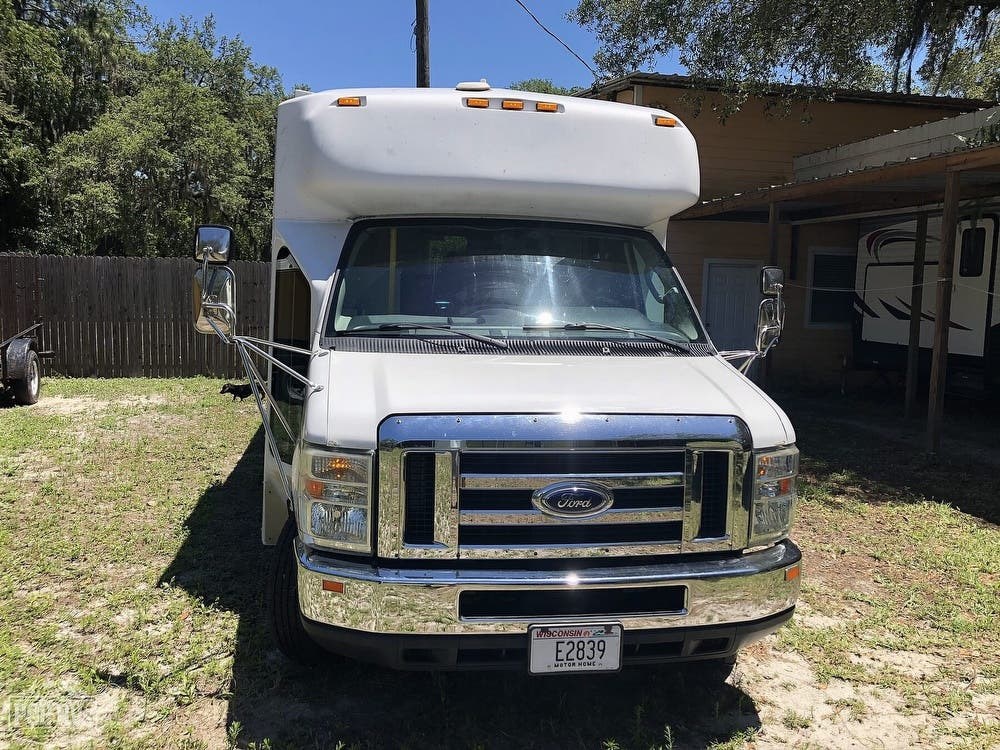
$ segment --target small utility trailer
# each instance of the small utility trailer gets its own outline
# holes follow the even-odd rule
[[[31,405],[38,401],[40,389],[40,358],[53,353],[40,351],[38,336],[34,333],[43,324],[37,323],[11,337],[0,342],[0,395],[5,395],[9,389],[17,405]]]

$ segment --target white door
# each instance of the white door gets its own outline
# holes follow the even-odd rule
[[[759,287],[759,266],[753,263],[733,261],[719,261],[707,260],[703,301],[703,317],[712,341],[719,350],[754,349],[757,311],[760,299]]]

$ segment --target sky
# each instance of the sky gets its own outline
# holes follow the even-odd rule
[[[251,0],[145,0],[145,5],[159,22],[187,14],[196,18],[214,14],[219,35],[240,36],[251,48],[256,62],[277,67],[287,90],[297,83],[307,83],[313,90],[371,86],[413,86],[415,82],[415,56],[412,32],[415,0],[286,0],[263,3]],[[429,0],[431,85],[449,87],[460,81],[486,79],[495,87],[530,78],[547,78],[561,86],[590,86],[594,75],[541,28],[512,0]],[[537,17],[590,64],[598,45],[592,34],[564,17],[577,4],[571,0],[523,0]],[[660,60],[655,70],[667,73],[682,72],[675,60]]]

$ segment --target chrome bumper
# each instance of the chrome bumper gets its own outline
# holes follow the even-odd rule
[[[577,571],[491,570],[437,570],[405,568],[376,568],[370,565],[346,562],[312,550],[296,540],[299,600],[302,616],[314,622],[363,632],[383,634],[489,634],[524,633],[531,623],[568,621],[575,622],[616,620],[628,630],[645,630],[743,623],[763,619],[790,609],[797,599],[800,583],[798,575],[787,580],[786,571],[801,561],[799,549],[788,539],[767,549],[739,556],[685,560],[683,556],[657,565],[581,569]],[[558,591],[658,586],[686,588],[684,611],[621,616],[612,613],[524,619],[460,617],[459,598],[463,591]]]

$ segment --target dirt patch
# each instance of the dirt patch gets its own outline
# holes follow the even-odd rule
[[[11,463],[10,469],[6,472],[12,480],[28,483],[40,483],[52,480],[62,472],[48,454],[42,451],[28,449],[21,452],[13,458],[8,459]]]
[[[935,678],[938,674],[943,664],[943,660],[933,655],[911,651],[892,651],[885,649],[861,649],[860,653],[852,656],[852,661],[875,671],[884,667],[888,667],[899,673],[915,679],[923,680]]]
[[[46,396],[36,404],[27,408],[44,414],[61,415],[74,415],[87,414],[94,415],[104,411],[112,402],[88,397]]]
[[[747,652],[741,659],[735,679],[757,702],[763,727],[753,746],[760,750],[794,747],[844,748],[880,748],[929,747],[927,733],[930,717],[906,712],[904,699],[893,690],[854,685],[843,680],[832,680],[826,685],[819,685],[808,663],[799,655],[766,648]]]
[[[189,416],[151,411],[131,417],[124,422],[124,428],[130,436],[156,438],[174,431],[189,429],[196,421]]]

